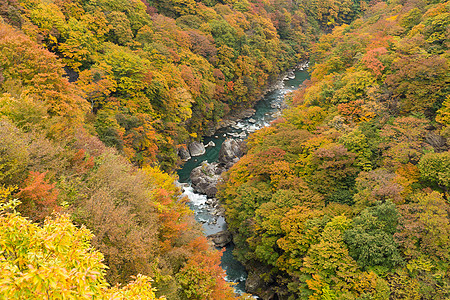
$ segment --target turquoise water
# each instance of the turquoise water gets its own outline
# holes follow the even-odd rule
[[[283,87],[275,90],[269,93],[260,101],[256,104],[255,108],[256,112],[251,118],[256,120],[256,124],[250,124],[247,119],[238,123],[242,126],[253,126],[253,128],[260,128],[268,125],[274,119],[271,115],[279,110],[270,106],[273,104],[280,104],[283,100],[284,95],[295,90],[307,79],[309,79],[309,75],[307,71],[301,71],[299,70],[294,72],[295,78],[284,81]],[[193,158],[186,162],[178,172],[180,182],[185,183],[189,182],[189,175],[194,168],[200,165],[202,161],[212,162],[217,161],[221,145],[227,136],[230,137],[229,133],[240,133],[244,130],[229,127],[219,130],[214,136],[208,137],[204,137],[203,141],[204,145],[211,141],[215,143],[216,147],[208,147],[205,154],[201,156]]]
[[[295,78],[283,81],[278,88],[269,93],[260,101],[256,104],[255,108],[256,112],[252,117],[241,121],[233,127],[224,128],[216,132],[214,136],[204,138],[202,143],[206,144],[211,141],[215,142],[215,147],[208,147],[205,154],[201,156],[192,158],[184,164],[178,173],[180,183],[190,183],[189,177],[192,170],[204,161],[210,162],[217,162],[220,149],[223,142],[227,137],[235,137],[239,136],[244,139],[250,133],[256,130],[269,125],[276,117],[280,110],[279,108],[286,94],[297,89],[309,76],[307,71],[298,70],[294,72]],[[208,200],[206,196],[195,193],[190,186],[184,190],[190,201],[189,205],[194,211],[197,222],[201,222],[206,235],[212,234],[226,229],[226,223],[223,217],[214,216],[212,208],[208,204]],[[226,272],[227,276],[227,280],[237,283],[235,287],[237,293],[241,293],[245,292],[245,280],[247,276],[245,269],[232,255],[233,245],[228,245],[222,257],[221,265]]]

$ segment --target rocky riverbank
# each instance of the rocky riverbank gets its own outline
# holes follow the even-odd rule
[[[227,252],[223,267],[227,270],[229,280],[238,283],[238,291],[241,293],[245,291],[259,295],[264,299],[272,299],[273,293],[269,283],[262,282],[257,266],[245,266],[249,272],[248,284],[246,281],[247,275],[242,265],[236,261],[228,250],[232,248],[232,236],[227,230],[224,216],[225,211],[216,198],[217,186],[221,179],[221,174],[233,166],[243,154],[244,139],[252,132],[269,125],[271,121],[279,115],[284,107],[284,96],[298,87],[307,77],[307,72],[295,72],[294,75],[288,72],[281,77],[278,85],[274,85],[275,91],[266,95],[263,100],[256,105],[254,109],[248,109],[241,113],[236,113],[221,125],[211,129],[210,136],[204,138],[205,143],[195,142],[179,150],[179,156],[187,162],[179,173],[181,182],[191,182],[185,186],[185,193],[190,199],[190,206],[195,212],[196,218],[202,225],[209,240],[217,247],[221,248],[226,246]],[[296,74],[299,78],[292,79]],[[226,128],[221,129],[223,124]]]
[[[221,120],[215,124],[211,124],[205,133],[205,136],[212,136],[219,130],[226,127],[235,126],[238,121],[252,117],[255,113],[257,111],[253,108],[237,108],[233,110],[233,112],[228,114]],[[269,93],[275,90],[283,88],[283,81],[294,79],[296,70],[304,70],[308,68],[309,62],[305,61],[300,63],[293,68],[288,70],[284,73],[279,76],[273,83],[269,84],[267,88],[263,90],[260,96],[256,102],[261,100]]]
[[[195,192],[203,194],[213,200],[208,203],[210,205],[214,208],[213,213],[216,217],[220,216],[224,217],[224,210],[218,201],[214,198],[217,192],[217,186],[220,182],[222,173],[226,171],[234,165],[239,159],[243,153],[241,146],[236,140],[229,138],[223,142],[219,153],[218,162],[209,163],[204,160],[201,165],[193,169],[190,175],[191,184]],[[207,237],[213,242],[216,247],[222,247],[232,241],[231,233],[225,230]]]

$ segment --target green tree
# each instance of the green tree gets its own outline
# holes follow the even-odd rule
[[[440,153],[428,153],[421,157],[418,166],[420,171],[420,175],[427,185],[436,185],[443,189],[446,193],[450,187],[450,151]]]
[[[359,216],[353,219],[352,227],[345,232],[345,240],[349,248],[349,253],[358,263],[362,268],[367,268],[379,266],[384,267],[386,271],[399,265],[402,261],[397,245],[394,239],[394,235],[398,222],[398,214],[395,205],[391,202],[386,202],[364,210]]]

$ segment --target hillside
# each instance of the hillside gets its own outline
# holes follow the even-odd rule
[[[254,105],[281,73],[305,60],[311,61],[311,81],[288,98],[289,109],[270,126],[255,133],[247,141],[246,155],[229,171],[219,192],[236,245],[236,255],[250,271],[249,291],[267,299],[429,299],[446,299],[449,295],[448,241],[450,234],[448,199],[450,114],[448,49],[450,14],[449,2],[404,1],[380,2],[349,1],[169,0],[7,0],[0,2],[0,228],[0,266],[0,298],[37,299],[81,298],[158,299],[237,299],[231,284],[226,282],[220,263],[221,252],[210,246],[175,182],[175,170],[181,163],[177,150],[209,133],[228,115]]]
[[[403,2],[389,3],[380,2],[368,8],[360,18],[349,24],[336,27],[330,34],[322,36],[311,52],[312,78],[303,88],[292,94],[289,102],[291,106],[271,127],[262,129],[249,138],[247,154],[230,170],[219,193],[226,206],[227,220],[233,232],[237,256],[250,270],[251,291],[269,300],[277,294],[278,299],[448,299],[450,282],[448,260],[450,253],[448,242],[450,232],[448,195],[450,166],[448,109],[450,100],[449,53],[450,3]]]

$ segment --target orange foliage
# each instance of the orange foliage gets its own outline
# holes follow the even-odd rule
[[[380,76],[385,68],[385,67],[382,62],[378,59],[378,57],[387,53],[387,49],[384,47],[381,47],[373,49],[367,51],[362,60],[365,65],[368,69],[372,70],[373,72],[376,76]]]
[[[24,183],[25,187],[20,189],[19,193],[17,194],[22,203],[20,207],[24,214],[36,221],[42,221],[50,214],[54,211],[60,211],[61,209],[57,202],[59,191],[55,188],[55,184],[49,183],[45,178],[47,172],[41,173],[31,171]]]
[[[234,87],[234,82],[233,81],[229,81],[228,83],[227,81],[227,87],[229,91],[233,91]]]
[[[53,124],[53,134],[70,131],[82,122],[82,117],[86,107],[86,103],[78,94],[73,85],[68,82],[67,78],[63,77],[63,66],[57,59],[55,55],[44,49],[34,42],[28,37],[9,26],[4,24],[0,24],[0,68],[6,81],[2,83],[3,87],[3,91],[19,94],[24,93],[31,95],[34,101],[38,102],[42,101],[47,107],[47,111],[50,117],[57,117],[59,121]]]
[[[79,149],[75,154],[71,160],[72,167],[73,167],[77,174],[84,174],[94,166],[94,157],[91,156],[89,157],[84,149]]]
[[[211,250],[205,237],[198,237],[189,243],[188,247],[191,249],[192,253],[187,262],[177,275],[178,279],[181,283],[184,289],[183,292],[188,299],[203,299],[211,300],[215,299],[228,300],[236,299],[236,296],[230,287],[231,284],[224,281],[225,272],[220,266],[220,260],[222,255],[222,251]]]
[[[396,183],[400,184],[403,188],[401,195],[406,198],[406,197],[410,196],[413,190],[413,185],[419,181],[420,174],[419,170],[417,166],[410,163],[408,163],[399,166],[396,171],[397,176],[395,179]],[[398,204],[402,204],[400,203],[395,203]]]

